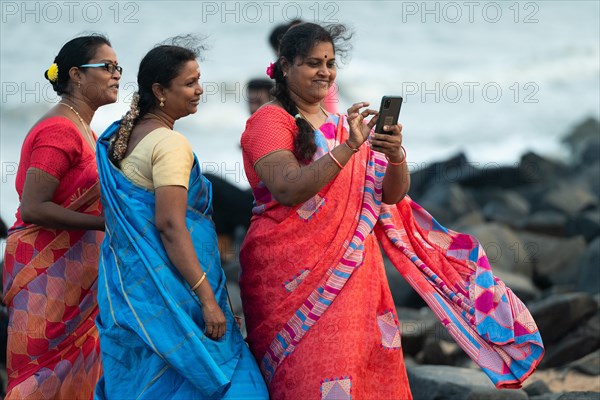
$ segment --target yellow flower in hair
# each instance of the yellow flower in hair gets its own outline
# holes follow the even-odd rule
[[[56,82],[58,78],[58,65],[55,63],[53,63],[49,68],[47,72],[47,76],[50,81],[52,82]]]

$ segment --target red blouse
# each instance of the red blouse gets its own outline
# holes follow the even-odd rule
[[[55,177],[60,182],[51,201],[63,206],[67,206],[81,194],[94,185],[98,180],[98,175],[95,154],[80,133],[76,125],[66,117],[52,117],[44,120],[33,127],[26,137],[22,147],[19,165],[16,178],[16,189],[21,200],[26,176],[28,168],[37,168]],[[12,229],[29,225],[21,220],[20,206],[16,213],[16,222]]]
[[[298,130],[295,119],[286,111],[278,106],[266,105],[257,110],[248,120],[246,124],[246,128],[241,137],[241,141],[245,171],[249,182],[252,189],[256,189],[260,182],[260,178],[254,169],[255,164],[263,157],[273,152],[280,150],[288,150],[293,152],[294,148],[294,140]]]

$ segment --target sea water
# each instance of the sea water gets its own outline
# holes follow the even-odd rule
[[[345,111],[353,102],[368,101],[377,109],[382,95],[403,95],[405,100],[401,114],[404,142],[412,168],[418,168],[463,151],[475,166],[512,165],[527,151],[564,159],[568,153],[560,139],[575,125],[590,115],[599,118],[600,68],[599,2],[595,1],[363,1],[289,2],[155,1],[19,2],[1,1],[0,73],[1,89],[0,153],[1,163],[0,216],[11,226],[18,203],[14,183],[21,145],[31,125],[58,100],[43,75],[64,42],[83,32],[101,32],[108,35],[124,69],[119,102],[99,109],[91,125],[98,134],[127,110],[136,82],[137,67],[143,55],[157,43],[177,34],[194,33],[206,36],[204,43],[209,47],[200,60],[204,96],[196,114],[177,122],[175,128],[188,137],[205,170],[218,173],[236,185],[247,187],[238,140],[248,117],[245,89],[248,79],[265,76],[265,68],[275,59],[266,39],[273,25],[299,18],[312,22],[345,23],[354,31],[350,58],[340,65],[337,75],[340,109]]]

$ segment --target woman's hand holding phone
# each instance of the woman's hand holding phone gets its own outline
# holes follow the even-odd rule
[[[402,97],[398,96],[383,96],[379,112],[372,109],[365,108],[371,104],[367,102],[361,102],[353,104],[348,110],[348,121],[350,129],[348,144],[353,148],[358,148],[368,139],[374,126],[376,131],[371,138],[371,146],[373,150],[380,152],[386,155],[389,160],[394,163],[402,162],[404,158],[402,150],[402,125],[398,123],[399,114],[402,103]],[[373,116],[370,120],[366,121],[369,116]]]
[[[404,155],[401,149],[402,145],[402,124],[397,124],[395,125],[387,125],[383,126],[384,133],[374,133],[371,139],[371,148],[375,151],[383,153],[392,163],[401,163],[404,159]]]
[[[373,150],[383,153],[393,163],[398,163],[404,161],[404,156],[401,149],[402,145],[402,125],[398,123],[399,115],[403,99],[399,96],[383,96],[379,112],[379,117],[375,128],[375,132],[371,140],[371,146]]]
[[[356,149],[360,147],[367,139],[376,123],[378,118],[378,111],[371,109],[365,109],[361,111],[362,108],[368,107],[370,103],[366,102],[360,102],[352,105],[347,111],[348,116],[347,119],[350,129],[348,141],[348,145]],[[365,119],[370,116],[374,116],[369,121],[365,123]]]

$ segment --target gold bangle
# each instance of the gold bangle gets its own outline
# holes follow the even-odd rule
[[[206,272],[204,272],[202,276],[199,280],[191,289],[193,291],[195,291],[202,283],[205,280],[206,276]]]

